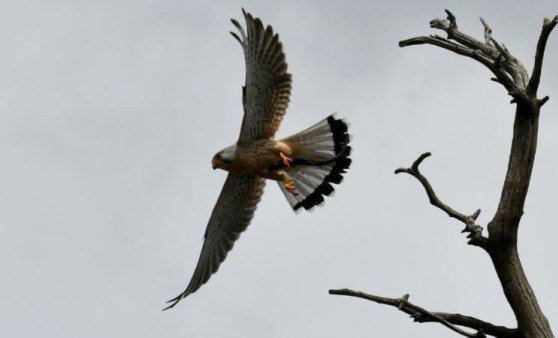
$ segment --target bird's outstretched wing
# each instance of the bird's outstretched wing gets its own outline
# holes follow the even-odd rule
[[[239,35],[230,32],[240,43],[244,51],[246,67],[246,80],[243,89],[243,98],[244,114],[239,141],[254,141],[258,139],[271,139],[275,134],[286,111],[289,101],[291,86],[291,75],[287,71],[286,58],[278,34],[274,34],[271,26],[264,27],[262,21],[243,10],[247,28],[246,33],[236,20],[231,20],[239,31]]]
[[[169,301],[170,305],[164,310],[174,307],[179,301],[197,290],[208,281],[212,274],[216,272],[240,235],[248,226],[263,192],[265,180],[254,176],[229,174],[214,208],[207,226],[202,249],[196,268],[190,282],[184,292]]]

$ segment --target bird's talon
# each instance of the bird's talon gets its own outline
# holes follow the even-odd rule
[[[296,190],[296,186],[294,182],[290,181],[283,183],[286,190],[290,192],[291,194],[295,196],[299,194],[298,193]]]
[[[279,156],[281,157],[283,163],[286,167],[290,167],[293,160],[292,159],[281,152],[279,152]]]

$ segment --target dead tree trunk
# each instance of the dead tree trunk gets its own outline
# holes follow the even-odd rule
[[[396,307],[409,314],[418,322],[437,322],[466,337],[512,337],[523,338],[554,337],[549,324],[539,305],[522,267],[517,248],[517,234],[528,190],[536,152],[540,110],[549,98],[538,99],[537,95],[546,43],[551,32],[558,23],[558,16],[551,20],[545,19],[536,50],[534,68],[530,76],[520,61],[513,57],[505,47],[492,38],[492,30],[481,17],[484,28],[484,42],[479,41],[459,31],[454,15],[446,10],[447,20],[434,19],[430,23],[430,27],[442,30],[447,33],[447,39],[437,35],[416,37],[399,42],[400,47],[423,44],[431,44],[473,59],[483,64],[496,76],[491,79],[503,85],[512,99],[511,103],[516,105],[514,128],[508,167],[498,208],[493,218],[488,224],[488,237],[483,236],[483,228],[475,223],[480,210],[470,215],[462,214],[443,203],[438,197],[427,179],[419,170],[420,163],[431,154],[424,153],[408,168],[398,168],[395,173],[407,173],[414,177],[423,185],[431,204],[465,224],[464,232],[468,233],[468,244],[479,247],[487,252],[492,261],[508,302],[514,313],[517,323],[517,328],[508,328],[492,324],[472,317],[455,314],[428,311],[408,301],[408,294],[399,299],[380,297],[346,289],[330,290],[330,294],[353,296]]]

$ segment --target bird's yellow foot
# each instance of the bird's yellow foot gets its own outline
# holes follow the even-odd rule
[[[296,186],[293,180],[285,180],[283,183],[283,185],[287,191],[291,193],[292,195],[297,196],[298,194],[298,192],[296,190]]]
[[[293,160],[293,159],[287,156],[282,152],[279,152],[279,156],[281,157],[283,163],[286,167],[290,167]]]

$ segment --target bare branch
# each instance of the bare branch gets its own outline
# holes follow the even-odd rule
[[[348,289],[331,289],[328,294],[337,295],[341,295],[361,298],[381,304],[396,307],[397,309],[410,315],[413,320],[420,323],[432,322],[436,322],[441,324],[453,331],[467,337],[475,338],[486,337],[485,333],[500,338],[518,338],[517,330],[495,325],[475,318],[458,314],[453,314],[433,312],[427,310],[408,301],[409,295],[407,294],[400,299],[381,297]],[[476,333],[470,333],[456,326],[456,325],[470,328],[476,330]]]
[[[508,79],[510,76],[513,80],[509,84],[513,89],[516,93],[521,93],[523,89],[527,86],[529,76],[526,70],[520,61],[511,54],[505,45],[498,43],[495,39],[491,38],[492,43],[500,53],[498,57],[497,62],[498,68],[502,69],[502,75],[505,75]],[[522,95],[526,98],[526,95]]]
[[[442,30],[447,33],[447,39],[440,37],[428,37],[422,36],[400,41],[399,46],[402,47],[421,44],[431,44],[471,58],[481,63],[489,69],[495,75],[498,80],[497,82],[503,85],[510,95],[514,98],[513,102],[522,103],[528,102],[528,97],[524,90],[527,84],[529,78],[528,73],[520,62],[502,45],[497,42],[492,36],[492,30],[484,19],[480,18],[484,28],[484,42],[478,40],[470,36],[459,31],[457,25],[455,17],[450,11],[446,10],[447,16],[447,20],[435,19],[430,22],[430,27]]]
[[[400,47],[405,47],[415,45],[425,44],[429,44],[437,46],[448,50],[458,54],[472,58],[481,63],[491,70],[494,70],[493,62],[483,54],[448,40],[442,38],[438,36],[431,37],[421,36],[400,41],[399,44]]]
[[[395,170],[395,174],[406,173],[416,178],[423,186],[427,194],[431,204],[445,212],[448,216],[457,219],[466,225],[462,232],[468,232],[469,244],[485,248],[487,240],[482,234],[483,228],[475,223],[481,211],[479,209],[471,215],[465,215],[455,210],[448,206],[440,200],[426,177],[421,174],[419,167],[423,160],[432,155],[431,153],[427,152],[419,156],[414,162],[410,168],[399,168]]]
[[[491,336],[503,338],[519,338],[519,333],[517,329],[512,329],[502,326],[498,326],[473,317],[459,314],[455,314],[439,312],[431,312],[435,315],[455,325],[466,327],[480,331]],[[420,316],[421,317],[413,317],[414,321],[421,323],[432,322],[432,318]]]
[[[537,92],[540,81],[541,74],[544,54],[546,46],[547,41],[550,34],[554,28],[558,23],[558,16],[556,16],[551,20],[545,18],[543,26],[539,40],[537,46],[534,66],[530,81],[527,86],[527,93],[533,97],[536,97]]]

